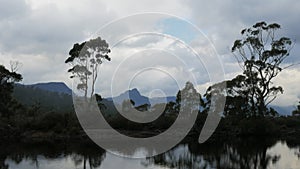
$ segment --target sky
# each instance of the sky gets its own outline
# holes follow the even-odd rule
[[[220,0],[205,1],[201,0],[156,0],[148,1],[142,0],[138,1],[128,0],[121,1],[113,0],[108,1],[94,0],[87,0],[83,1],[75,0],[0,0],[0,63],[8,67],[11,61],[19,61],[23,65],[17,70],[24,76],[22,83],[27,84],[42,82],[64,82],[72,89],[73,81],[69,79],[70,74],[66,73],[70,65],[64,63],[74,43],[80,43],[93,37],[100,36],[108,42],[112,50],[111,56],[112,62],[105,62],[101,65],[96,91],[105,97],[119,94],[127,88],[137,87],[143,95],[175,95],[178,90],[183,87],[184,83],[188,80],[194,83],[201,94],[205,93],[206,88],[213,83],[227,79],[231,79],[242,72],[230,50],[234,40],[240,38],[240,31],[244,28],[250,27],[258,21],[275,22],[282,26],[277,35],[290,37],[295,43],[290,55],[283,65],[300,63],[300,48],[299,44],[300,36],[300,25],[297,21],[300,15],[300,0],[279,0],[275,1],[267,0],[263,1],[257,0],[248,1]],[[296,65],[282,71],[274,81],[274,85],[282,85],[285,93],[281,95],[272,103],[281,106],[296,105],[300,99],[300,65]]]

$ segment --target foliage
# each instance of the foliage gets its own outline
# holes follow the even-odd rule
[[[281,86],[274,86],[272,81],[284,68],[281,67],[283,61],[289,54],[292,43],[290,39],[285,37],[276,38],[275,34],[276,30],[280,28],[280,25],[275,23],[267,25],[265,22],[258,22],[250,28],[244,29],[241,31],[242,39],[236,40],[232,48],[234,55],[241,65],[244,74],[237,76],[231,80],[229,80],[215,84],[209,87],[204,96],[207,98],[207,102],[205,106],[207,110],[211,104],[212,95],[226,96],[226,102],[224,110],[224,116],[235,116],[241,118],[259,116],[273,116],[278,113],[273,109],[268,109],[268,105],[275,99],[278,93],[284,92]]]
[[[260,136],[275,135],[280,133],[279,127],[272,122],[272,120],[267,118],[247,118],[249,119],[244,119],[239,122],[239,126],[240,130],[241,130],[239,134],[245,136]]]
[[[207,101],[204,107],[205,107],[204,111],[207,112],[211,105],[212,100],[212,96],[217,97],[223,97],[225,94],[226,100],[223,115],[227,117],[232,116],[242,118],[251,116],[250,115],[250,108],[248,102],[247,96],[243,89],[244,87],[245,80],[245,76],[241,75],[238,76],[234,78],[234,79],[221,82],[213,85],[209,87],[204,95],[206,97]]]
[[[183,112],[187,112],[191,110],[199,110],[200,106],[203,105],[203,101],[200,94],[197,91],[194,87],[194,85],[190,82],[186,82],[185,87],[181,90],[179,90],[176,96],[176,104],[174,105],[175,107],[175,112],[179,113],[181,109]],[[168,106],[172,106],[172,104]]]
[[[300,116],[300,101],[299,104],[297,107],[297,109],[292,112],[292,115],[295,116]]]
[[[0,115],[2,115],[7,117],[11,116],[10,115],[14,110],[15,106],[19,107],[18,106],[17,103],[13,99],[11,95],[13,91],[13,84],[22,80],[22,78],[21,74],[15,73],[17,72],[7,70],[3,65],[0,65],[0,91],[1,95],[0,104]]]
[[[244,79],[241,82],[242,89],[241,89],[249,100],[249,102],[251,109],[251,114],[254,116],[263,116],[268,115],[267,105],[271,103],[276,97],[279,92],[283,92],[282,86],[274,86],[272,81],[278,74],[283,69],[281,65],[285,58],[289,56],[289,53],[291,48],[292,42],[289,38],[285,37],[276,38],[275,34],[276,30],[280,28],[280,25],[276,23],[270,24],[263,22],[258,22],[250,28],[243,29],[241,32],[243,38],[235,41],[231,51],[234,52],[236,57],[239,62],[243,62],[242,66]]]
[[[73,47],[69,52],[70,56],[66,59],[65,63],[71,63],[72,67],[67,71],[72,73],[73,74],[69,77],[72,78],[79,78],[80,83],[77,85],[77,89],[80,90],[84,91],[84,96],[87,97],[88,91],[88,86],[91,79],[91,97],[92,95],[93,97],[95,84],[98,76],[98,72],[99,66],[100,65],[102,64],[104,59],[109,61],[111,60],[109,56],[108,55],[110,52],[109,46],[107,42],[99,37],[98,38],[89,40],[84,42],[80,44],[76,43]]]

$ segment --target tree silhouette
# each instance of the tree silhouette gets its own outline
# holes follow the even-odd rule
[[[188,112],[192,110],[199,110],[200,106],[204,105],[203,104],[203,101],[200,94],[197,91],[192,83],[188,81],[187,83],[186,81],[185,87],[181,90],[179,90],[176,96],[176,103],[174,107],[175,107],[175,111],[178,113],[179,113],[181,109],[184,112]]]
[[[295,116],[299,116],[300,114],[300,100],[299,102],[299,106],[298,104],[297,109],[292,112],[292,115]]]
[[[282,86],[273,86],[272,80],[284,69],[281,65],[284,60],[288,57],[291,49],[292,42],[289,38],[285,37],[276,38],[275,33],[280,27],[278,23],[268,24],[264,22],[258,22],[250,28],[243,29],[241,32],[242,36],[242,39],[236,40],[232,48],[234,55],[240,64],[242,62],[241,66],[243,71],[244,80],[240,82],[243,83],[243,88],[241,89],[249,100],[249,103],[251,107],[251,113],[256,116],[264,116],[269,114],[267,107],[276,97],[279,92],[283,92]]]
[[[2,65],[0,65],[0,91],[1,95],[0,104],[0,115],[4,115],[8,117],[10,114],[10,109],[14,108],[15,103],[13,100],[11,95],[13,91],[13,84],[22,80],[22,75],[17,73],[13,71],[10,71],[7,69]]]
[[[69,77],[72,78],[76,77],[79,78],[80,82],[77,86],[77,89],[80,90],[84,91],[84,96],[87,97],[88,91],[88,86],[90,79],[91,81],[91,96],[93,96],[95,88],[95,84],[98,76],[98,72],[99,66],[100,65],[102,64],[104,59],[108,60],[109,61],[111,60],[109,56],[108,55],[110,52],[109,46],[107,42],[99,37],[98,38],[89,40],[84,42],[80,44],[76,43],[70,51],[69,54],[70,56],[66,59],[65,63],[69,63],[73,66],[67,71],[72,73],[73,74]]]
[[[241,75],[238,75],[238,76],[231,80],[221,82],[213,85],[209,87],[204,95],[206,97],[207,101],[204,107],[205,107],[204,112],[208,111],[211,105],[212,99],[211,101],[213,94],[216,98],[217,97],[219,96],[224,97],[225,94],[226,100],[223,115],[227,117],[231,116],[232,117],[238,117],[242,118],[251,116],[251,109],[249,105],[247,96],[248,96],[247,90],[242,90],[245,88],[246,84],[245,80],[245,76]],[[226,85],[223,84],[226,83]]]

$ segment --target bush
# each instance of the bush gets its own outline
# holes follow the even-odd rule
[[[54,130],[59,131],[59,127],[61,131],[62,129],[63,131],[64,121],[63,114],[59,113],[50,112],[45,114],[44,114],[37,118],[37,121],[35,123],[35,129],[43,131],[47,131]]]
[[[275,119],[261,118],[248,118],[240,121],[239,125],[240,131],[240,135],[247,136],[264,136],[277,135],[279,132],[279,127],[275,125],[276,124],[272,121]]]

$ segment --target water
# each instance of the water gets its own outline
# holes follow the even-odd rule
[[[289,169],[300,169],[300,144],[290,142],[264,139],[248,139],[246,140],[237,140],[229,142],[216,142],[209,144],[200,145],[195,142],[185,143],[180,144],[169,151],[163,154],[154,157],[143,159],[133,159],[121,157],[108,153],[94,145],[80,144],[60,145],[62,144],[7,144],[0,146],[0,168],[3,169],[116,169],[120,168],[125,169],[168,169],[172,168],[189,169],[208,168],[206,169],[217,168],[266,168]]]

